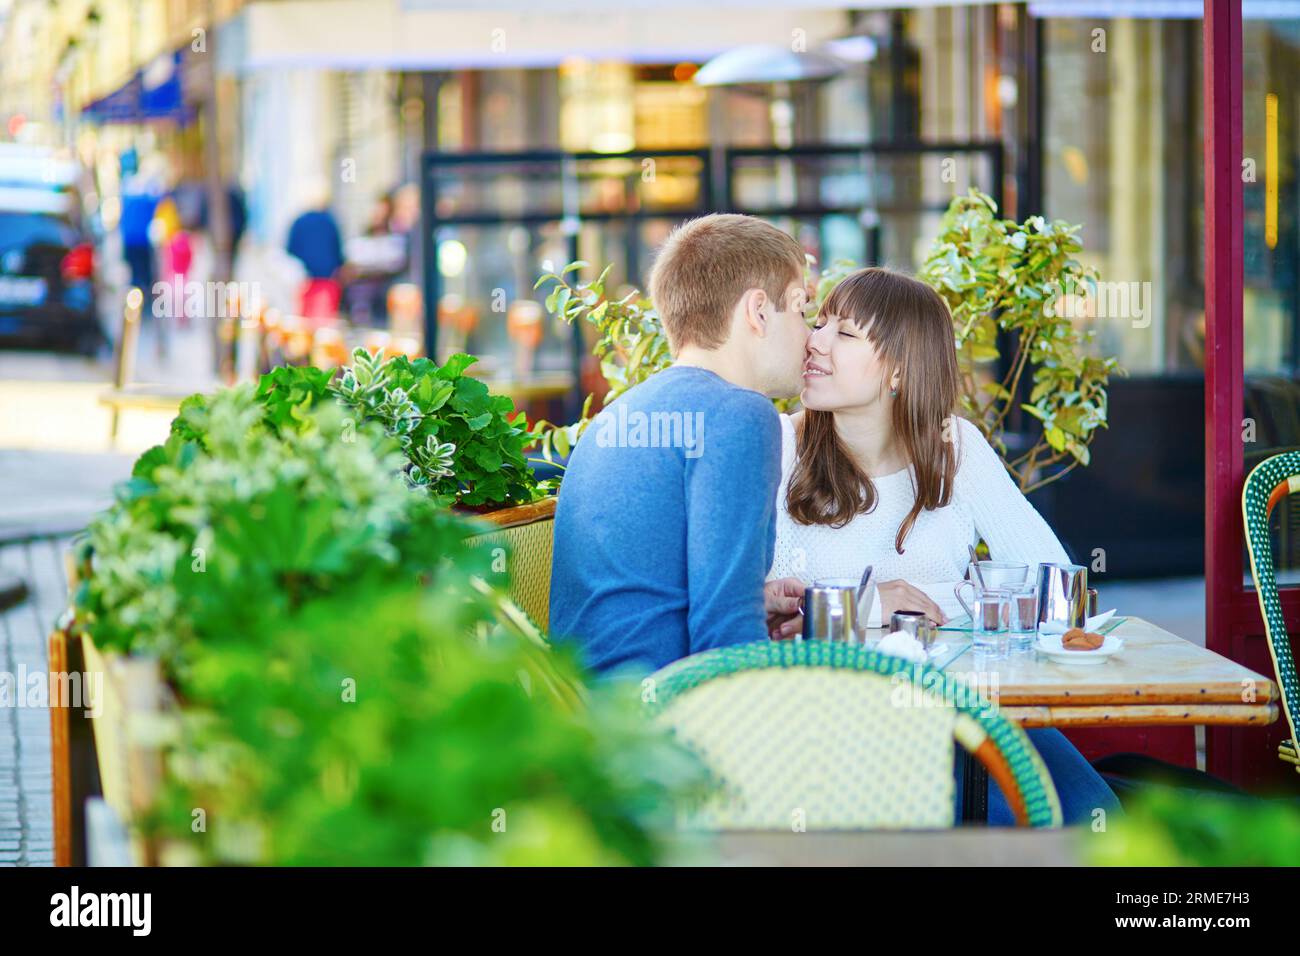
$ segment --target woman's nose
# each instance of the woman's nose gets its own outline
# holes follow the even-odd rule
[[[820,328],[814,328],[809,336],[807,340],[807,346],[810,351],[814,351],[820,354],[828,354],[828,348],[825,336],[829,325],[825,325]]]

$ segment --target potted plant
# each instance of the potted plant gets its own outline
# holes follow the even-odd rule
[[[968,196],[953,199],[918,277],[935,288],[951,307],[962,378],[961,409],[999,452],[1009,473],[1024,493],[1031,492],[1090,462],[1089,446],[1097,430],[1107,426],[1107,385],[1112,374],[1124,374],[1115,358],[1091,355],[1092,332],[1077,329],[1063,304],[1076,297],[1085,297],[1098,276],[1075,258],[1082,249],[1078,234],[1082,227],[1033,215],[1022,223],[997,218],[997,209],[991,198],[973,189]],[[1036,420],[1025,432],[1030,439],[1025,450],[1011,453],[1004,436],[1009,414],[1018,408]],[[995,374],[999,359],[1006,372]]]
[[[465,373],[477,359],[464,353],[451,356],[444,365],[400,355],[385,359],[358,347],[352,354],[353,363],[336,371],[306,366],[279,366],[263,376],[254,395],[268,422],[275,430],[292,426],[312,409],[324,403],[342,405],[354,424],[374,421],[396,441],[406,461],[399,467],[410,485],[427,493],[436,503],[463,511],[484,514],[545,499],[549,487],[534,478],[523,451],[530,438],[523,411],[516,412],[510,397],[491,394],[484,382]],[[204,437],[179,417],[173,429],[182,429],[186,437],[202,442]],[[208,399],[196,394],[183,407],[201,407]]]

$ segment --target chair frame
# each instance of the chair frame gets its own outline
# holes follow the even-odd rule
[[[1276,505],[1290,495],[1300,492],[1300,451],[1289,451],[1272,456],[1256,466],[1245,479],[1242,494],[1242,512],[1252,580],[1254,584],[1276,677],[1282,690],[1282,709],[1287,721],[1291,737],[1279,744],[1279,758],[1293,765],[1300,774],[1300,737],[1297,733],[1297,721],[1300,717],[1300,687],[1276,581],[1276,564],[1268,526],[1269,518]]]
[[[676,698],[711,680],[748,671],[772,668],[816,667],[867,672],[887,677],[906,673],[915,684],[942,695],[959,714],[953,737],[984,766],[1002,789],[1020,826],[1053,827],[1063,823],[1060,803],[1048,771],[1022,728],[998,713],[995,707],[972,702],[969,688],[935,668],[856,645],[838,642],[800,641],[760,641],[702,652],[674,663],[651,675],[655,683],[654,699],[647,704],[653,716],[661,714]]]

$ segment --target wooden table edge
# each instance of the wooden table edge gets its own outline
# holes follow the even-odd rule
[[[1111,704],[1101,706],[1005,705],[998,707],[1001,714],[1027,728],[1056,727],[1145,726],[1185,726],[1205,725],[1228,726],[1263,726],[1278,720],[1278,707],[1271,703],[1260,704],[1153,704],[1116,706]]]
[[[1215,704],[1234,705],[1263,705],[1280,700],[1280,691],[1273,680],[1261,676],[1254,686],[1254,700],[1243,700],[1241,683],[1208,685],[1186,684],[1164,684],[1125,689],[1125,685],[1086,687],[1063,691],[1041,690],[1025,685],[999,686],[997,699],[1006,706],[1064,705],[1075,706],[1130,706],[1146,704],[1179,704],[1194,706]]]

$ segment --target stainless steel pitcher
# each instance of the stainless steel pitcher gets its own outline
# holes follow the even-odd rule
[[[1082,627],[1086,623],[1088,595],[1087,568],[1082,565],[1042,563],[1038,567],[1038,603],[1036,619],[1038,624],[1048,621],[1060,621],[1067,627]]]
[[[803,638],[809,640],[826,640],[856,642],[861,640],[870,609],[870,589],[871,569],[867,568],[860,583],[849,579],[823,579],[805,589],[803,608]]]

